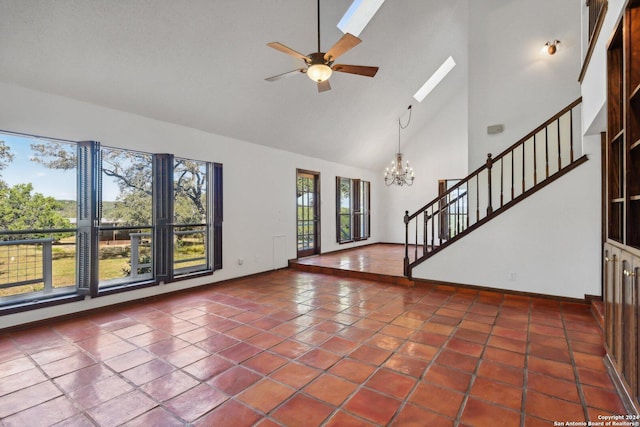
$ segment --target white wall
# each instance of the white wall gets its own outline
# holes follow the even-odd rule
[[[321,243],[323,252],[331,251],[379,241],[380,221],[376,215],[380,212],[380,181],[378,171],[374,172],[273,149],[164,122],[154,120],[77,101],[0,83],[0,130],[24,133],[71,140],[98,140],[104,145],[158,153],[167,152],[183,157],[224,163],[224,178],[223,269],[213,275],[106,297],[3,317],[1,325],[5,327],[85,309],[98,307],[124,301],[284,267],[289,259],[296,258],[296,168],[321,172]],[[335,179],[337,175],[371,181],[372,220],[371,239],[357,244],[338,245],[335,240]],[[243,265],[239,265],[238,259],[243,259]]]
[[[533,195],[419,265],[413,271],[413,277],[439,281],[582,299],[587,295],[600,295],[600,208],[599,199],[593,197],[593,193],[599,193],[600,183],[599,175],[600,169],[599,138],[593,137],[586,145],[589,161]]]
[[[577,81],[581,63],[581,2],[549,0],[530,1],[526,0],[485,0],[469,1],[469,172],[485,163],[487,153],[498,154],[580,96],[580,87]],[[546,42],[555,39],[562,41],[554,57],[540,51]],[[504,124],[504,132],[496,135],[487,135],[487,125]]]

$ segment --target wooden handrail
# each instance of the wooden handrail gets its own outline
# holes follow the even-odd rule
[[[565,114],[577,106],[582,102],[581,96],[559,112],[522,138],[514,144],[495,157],[494,158],[494,162],[508,154],[516,148],[523,144],[535,135],[546,128],[552,124],[560,118]]]
[[[557,120],[582,102],[581,96],[559,112],[522,138],[495,157],[493,159],[493,163],[509,154],[527,141],[533,136]],[[486,163],[481,166],[469,174],[468,176],[452,187],[444,194],[451,192],[456,189],[465,184],[470,180],[479,174],[487,168],[487,164]],[[409,220],[411,220],[423,212],[443,196],[439,195],[414,213],[409,215]]]
[[[589,9],[588,46],[578,78],[578,82],[582,83],[584,78],[592,56],[595,49],[595,46],[604,22],[604,19],[608,9],[608,0],[586,0],[586,5]]]
[[[495,157],[489,152],[486,162],[452,187],[432,200],[412,214],[407,211],[404,216],[405,230],[405,275],[410,276],[412,268],[430,255],[498,214],[502,211],[546,185],[584,161],[584,156],[574,162],[573,133],[573,111],[583,100],[578,98]],[[507,201],[505,203],[505,163],[507,168],[507,187],[510,181],[511,188],[506,194]],[[522,178],[522,188],[515,191],[515,175]],[[415,224],[415,241],[410,242],[409,227]],[[475,218],[471,221],[471,208],[469,204],[475,200]],[[449,210],[452,206],[460,207],[461,202],[467,208],[461,212],[459,208],[453,212]],[[414,246],[414,260],[410,260],[408,248]],[[556,144],[554,153],[550,153],[550,141]],[[422,245],[422,254],[419,258],[418,249]],[[494,178],[493,168],[499,168]],[[541,164],[536,161],[543,156]],[[418,220],[419,215],[423,215],[423,219]],[[518,162],[513,162],[517,156]]]

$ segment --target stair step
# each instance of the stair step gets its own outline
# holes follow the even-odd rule
[[[299,271],[332,275],[342,277],[363,279],[411,287],[415,286],[415,283],[411,280],[405,277],[381,274],[377,273],[338,269],[339,268],[303,264],[299,263],[294,260],[289,260],[289,267]]]
[[[591,300],[591,310],[594,317],[600,329],[604,332],[604,302],[597,300]]]

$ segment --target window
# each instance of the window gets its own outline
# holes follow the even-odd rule
[[[0,134],[0,304],[38,300],[63,294],[98,296],[105,293],[168,282],[195,274],[209,274],[222,266],[222,164],[178,158],[170,154],[153,154],[103,146],[91,141],[77,143],[9,134]],[[15,181],[22,176],[25,182]]]
[[[336,206],[337,242],[344,243],[368,239],[370,236],[370,183],[366,181],[341,177],[336,177]]]
[[[21,135],[2,133],[0,137],[0,301],[11,303],[29,298],[55,297],[75,292],[76,276],[75,270],[77,249],[75,244],[77,199],[76,194],[76,183],[77,163],[75,156],[58,156],[55,163],[50,160],[49,155],[55,152],[66,153],[75,149],[75,144],[64,141],[58,141]]]
[[[440,199],[438,203],[439,214],[437,216],[438,220],[439,236],[440,240],[448,240],[463,231],[468,227],[468,203],[467,184],[465,183],[459,185],[460,179],[451,179],[447,180],[438,180],[438,191]]]
[[[173,231],[174,235],[174,251],[173,256],[174,274],[186,274],[210,269],[211,263],[209,256],[211,250],[209,249],[211,217],[210,200],[209,194],[211,187],[210,183],[211,173],[206,162],[175,158],[173,169],[174,209]]]
[[[153,210],[152,198],[153,166],[151,154],[105,147],[100,147],[100,168],[101,172],[99,198],[99,287],[104,288],[114,285],[153,279],[152,266],[153,255],[152,250]]]

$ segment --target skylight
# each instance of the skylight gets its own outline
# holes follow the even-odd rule
[[[413,96],[418,102],[422,102],[427,95],[439,84],[454,67],[456,64],[451,55],[433,74],[417,92]]]
[[[353,2],[338,24],[338,28],[344,33],[349,33],[353,35],[358,36],[369,22],[383,3],[386,0],[353,0]]]

